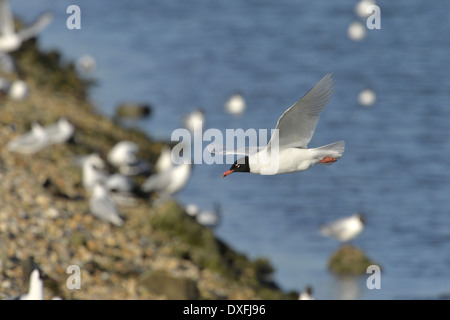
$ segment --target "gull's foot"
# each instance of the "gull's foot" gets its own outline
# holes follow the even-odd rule
[[[329,163],[333,163],[337,161],[337,159],[332,157],[326,157],[321,160],[319,160],[320,162],[325,164]]]

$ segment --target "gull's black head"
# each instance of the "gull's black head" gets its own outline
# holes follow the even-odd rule
[[[244,156],[246,157],[241,158],[234,162],[230,169],[223,173],[222,177],[224,178],[225,177],[234,172],[250,172],[249,161],[248,156]]]

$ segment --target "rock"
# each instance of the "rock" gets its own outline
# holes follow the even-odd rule
[[[366,254],[360,249],[350,245],[343,245],[330,257],[328,265],[329,270],[335,274],[340,275],[359,275],[366,274],[367,267],[376,263],[366,256]]]
[[[167,299],[172,300],[196,300],[200,298],[200,294],[196,283],[193,279],[182,277],[174,277],[164,270],[151,270],[142,275],[138,284],[138,288],[149,291],[152,293],[163,296]]]
[[[151,113],[151,107],[150,105],[138,103],[126,102],[127,103],[122,103],[117,106],[116,108],[116,112],[115,116],[119,118],[141,118],[149,116]]]

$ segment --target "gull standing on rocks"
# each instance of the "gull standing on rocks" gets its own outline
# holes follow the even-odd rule
[[[86,191],[91,192],[96,184],[102,184],[108,191],[113,193],[113,198],[119,202],[123,199],[123,203],[131,201],[132,195],[135,188],[135,183],[127,176],[117,173],[111,175],[105,171],[106,165],[102,158],[96,153],[92,153],[83,160],[82,169],[82,184]]]
[[[31,126],[31,130],[19,136],[8,142],[7,146],[8,150],[24,154],[33,154],[43,149],[49,145],[49,141],[47,133],[44,127],[37,122],[33,122]]]
[[[89,202],[89,208],[91,213],[95,216],[100,219],[111,223],[117,226],[122,226],[124,222],[121,217],[118,209],[109,194],[105,186],[97,182],[93,187],[92,193]]]
[[[111,149],[108,153],[107,158],[108,162],[119,170],[119,172],[125,175],[137,175],[150,172],[150,164],[143,160],[138,158],[138,154],[140,149],[137,143],[130,141],[124,140],[116,143]]]
[[[48,136],[49,142],[51,144],[55,144],[64,143],[68,141],[73,137],[75,129],[73,125],[65,117],[61,117],[57,122],[44,128]]]
[[[23,42],[38,35],[42,30],[48,26],[53,19],[52,13],[48,12],[41,14],[33,24],[18,31],[15,30],[14,18],[8,0],[0,0],[0,50],[7,53],[19,49]]]
[[[141,190],[144,192],[158,192],[164,197],[170,196],[178,192],[183,189],[186,185],[190,177],[192,168],[192,164],[188,163],[183,163],[172,167],[164,171],[156,173],[148,177],[141,186]]]
[[[107,179],[108,175],[104,170],[106,166],[102,158],[96,153],[92,153],[83,160],[82,167],[82,184],[86,191],[91,192],[95,184],[100,183],[105,183]]]
[[[8,97],[15,101],[22,101],[26,99],[28,97],[29,93],[29,87],[27,83],[23,80],[18,79],[12,82],[9,88],[8,95]]]
[[[40,270],[36,267],[31,273],[29,283],[29,289],[27,293],[22,295],[18,297],[18,300],[44,300],[44,284],[42,279],[41,278]]]
[[[315,300],[315,298],[313,296],[313,290],[311,286],[306,286],[305,290],[300,293],[298,299],[299,300]]]

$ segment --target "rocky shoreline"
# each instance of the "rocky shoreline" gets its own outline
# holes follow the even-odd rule
[[[44,292],[47,300],[57,296],[63,299],[101,300],[112,299],[297,299],[298,292],[283,292],[271,278],[274,270],[266,258],[251,260],[233,249],[214,235],[213,231],[199,224],[173,199],[156,207],[149,198],[138,197],[136,206],[119,208],[126,222],[121,228],[95,218],[89,211],[88,196],[81,183],[81,168],[72,160],[79,156],[96,152],[105,158],[108,151],[118,141],[129,140],[139,144],[141,157],[154,164],[165,142],[153,140],[142,132],[125,128],[99,114],[88,98],[90,84],[77,77],[73,63],[63,63],[59,53],[40,51],[35,40],[30,40],[14,53],[19,69],[18,74],[8,75],[11,80],[20,78],[28,83],[30,94],[26,99],[16,102],[2,95],[0,106],[0,226],[0,299],[16,296],[28,290],[29,263],[32,258],[46,275]],[[6,146],[11,139],[29,130],[33,121],[39,120],[43,125],[54,123],[61,117],[65,117],[76,127],[72,143],[52,145],[30,156],[9,151]],[[69,289],[66,282],[69,278],[68,266],[79,266],[81,284],[79,289]]]

